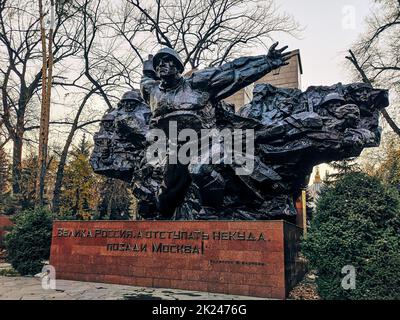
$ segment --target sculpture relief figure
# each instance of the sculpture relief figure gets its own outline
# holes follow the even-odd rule
[[[146,139],[145,135],[149,129],[148,125],[151,114],[149,107],[144,103],[139,90],[133,90],[125,93],[118,104],[117,108],[105,114],[101,120],[99,132],[94,135],[95,147],[90,160],[94,171],[110,177],[121,179],[127,182],[131,182],[132,176],[134,171],[138,170],[138,166],[146,145]]]
[[[255,85],[252,101],[235,113],[233,107],[221,101],[275,69],[287,64],[291,53],[285,53],[286,47],[278,49],[275,43],[266,56],[243,57],[218,67],[196,71],[187,76],[182,76],[184,68],[181,60],[174,50],[167,48],[161,49],[155,56],[144,62],[143,74],[140,91],[143,98],[127,99],[131,94],[126,94],[117,108],[109,113],[102,121],[99,133],[95,135],[95,149],[90,160],[95,172],[127,181],[131,181],[133,193],[138,200],[138,215],[145,219],[200,220],[204,219],[247,220],[282,219],[295,222],[296,212],[294,204],[302,188],[306,187],[314,165],[358,156],[364,148],[378,146],[380,141],[379,112],[388,105],[388,90],[374,89],[369,85],[356,83],[345,85],[340,83],[332,86],[313,86],[303,92],[297,89],[277,88],[268,84]],[[169,125],[176,121],[178,131],[189,128],[199,132],[203,129],[254,129],[253,170],[246,175],[237,175],[233,163],[189,164],[172,163],[168,153],[156,163],[150,163],[145,155],[151,142],[145,139],[151,129],[162,129],[170,138]],[[181,147],[180,142],[175,141],[176,147]]]
[[[284,51],[288,48],[276,49],[279,43],[275,43],[270,49],[267,55],[252,57],[242,57],[222,66],[194,72],[188,77],[182,76],[184,66],[179,56],[172,48],[162,48],[155,56],[144,63],[143,76],[141,82],[141,91],[145,101],[150,107],[152,113],[151,128],[163,129],[169,137],[169,123],[175,120],[178,125],[177,131],[187,128],[198,130],[209,128],[216,128],[216,109],[220,100],[226,98],[262,77],[269,72],[286,64],[290,54]],[[168,157],[164,172],[164,178],[157,196],[157,209],[165,218],[171,218],[178,206],[182,204],[192,179],[187,166],[180,163],[170,164]]]
[[[184,69],[182,61],[174,50],[169,48],[163,48],[153,57],[149,55],[149,60],[144,62],[143,76],[141,82],[141,91],[145,101],[150,107],[152,114],[152,121],[154,126],[167,129],[165,125],[169,120],[178,119],[182,122],[190,120],[190,127],[195,129],[206,128],[215,128],[216,121],[215,110],[219,101],[230,96],[239,90],[258,80],[271,71],[287,64],[290,56],[290,52],[283,52],[288,48],[276,49],[278,43],[274,43],[267,55],[251,57],[242,57],[221,66],[193,72],[189,77],[182,76]]]
[[[105,172],[113,169],[112,147],[112,140],[114,133],[114,121],[115,117],[112,113],[108,113],[103,116],[100,123],[100,131],[94,135],[95,147],[95,152],[92,156],[91,164],[93,168],[96,172]]]

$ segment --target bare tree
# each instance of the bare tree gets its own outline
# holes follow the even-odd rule
[[[22,152],[25,132],[36,129],[32,122],[37,123],[37,109],[40,99],[37,94],[42,85],[42,72],[39,68],[42,55],[39,45],[41,40],[40,35],[39,18],[36,1],[9,0],[0,0],[0,41],[2,45],[0,51],[1,90],[2,108],[0,116],[9,136],[13,143],[12,171],[13,193],[20,193]],[[54,65],[66,58],[74,55],[78,49],[74,40],[78,29],[76,23],[73,19],[74,10],[65,11],[66,4],[59,2],[56,8],[56,23],[54,29],[53,51],[54,59]]]
[[[355,45],[353,50],[349,50],[350,54],[347,58],[352,64],[358,77],[365,83],[369,83],[375,86],[380,86],[391,89],[393,93],[399,97],[400,93],[400,0],[375,0],[376,4],[375,11],[367,20],[368,28]],[[396,121],[395,116],[397,115],[394,103],[395,99],[392,99],[392,107],[389,111],[383,110],[382,114],[392,130],[400,137],[400,128]]]
[[[75,56],[82,61],[82,70],[75,80],[70,83],[60,83],[61,86],[68,89],[75,88],[79,89],[83,98],[76,110],[75,115],[70,125],[70,129],[61,153],[56,175],[52,203],[52,208],[53,212],[58,213],[60,208],[60,199],[65,166],[67,162],[68,152],[72,144],[74,138],[77,131],[83,129],[89,125],[99,121],[100,112],[82,120],[84,112],[91,100],[95,95],[99,96],[106,105],[109,111],[118,99],[116,95],[129,88],[134,84],[132,77],[135,73],[139,75],[138,71],[140,62],[135,61],[136,56],[123,51],[125,57],[120,57],[115,54],[119,49],[119,43],[112,38],[107,37],[108,27],[105,22],[105,16],[108,11],[107,7],[101,4],[101,0],[76,0],[73,4],[80,9],[79,16],[83,26],[82,30],[83,36],[79,42],[79,54]],[[121,82],[125,82],[126,86],[122,85]]]
[[[142,53],[147,49],[142,45],[153,46],[157,44],[173,48],[183,57],[184,65],[189,65],[191,69],[196,69],[203,63],[210,66],[220,65],[252,46],[263,45],[266,40],[271,39],[274,33],[283,32],[294,34],[300,29],[298,25],[288,14],[279,14],[272,0],[178,0],[160,0],[144,2],[137,0],[126,0],[125,5],[116,17],[110,16],[110,22],[116,32],[127,41],[140,58]]]

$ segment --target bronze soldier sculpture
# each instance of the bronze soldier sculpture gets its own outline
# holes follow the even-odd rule
[[[136,127],[140,126],[144,129],[136,137],[128,134],[133,129],[117,130],[120,121],[116,116],[113,127],[116,135],[131,145],[128,149],[137,151],[133,157],[132,169],[123,173],[123,180],[132,179],[133,191],[139,202],[138,214],[145,219],[179,219],[188,220],[211,219],[245,220],[282,219],[294,221],[296,213],[294,203],[302,187],[306,185],[313,166],[326,162],[358,156],[365,147],[378,146],[380,140],[379,111],[388,106],[388,94],[386,90],[375,89],[365,84],[336,85],[329,87],[310,87],[304,93],[297,89],[276,88],[268,84],[255,85],[252,101],[235,113],[231,107],[221,101],[275,69],[287,64],[291,53],[285,51],[287,47],[280,49],[274,44],[266,56],[242,57],[218,67],[196,71],[188,76],[182,76],[184,67],[177,53],[169,48],[161,49],[155,56],[144,63],[141,91],[144,102],[140,102],[142,109],[152,113],[147,123],[130,122],[136,133],[141,131]],[[254,170],[249,175],[237,176],[232,165],[223,163],[199,166],[195,169],[187,165],[169,163],[168,159],[161,165],[155,166],[148,163],[144,155],[146,146],[136,143],[145,139],[145,131],[155,128],[162,129],[169,135],[169,124],[175,120],[179,129],[191,128],[197,131],[208,128],[246,128],[255,130]],[[110,159],[104,159],[104,143],[98,143],[95,148],[91,161],[96,172],[121,179],[121,169],[116,166],[109,170]],[[109,156],[115,164],[123,155],[111,152]],[[129,111],[129,117],[135,118],[135,111]],[[113,139],[111,145],[117,144],[118,139]]]
[[[259,79],[269,72],[286,64],[290,53],[284,53],[287,47],[276,50],[278,43],[275,43],[269,51],[268,55],[253,57],[243,57],[215,68],[210,68],[192,73],[190,77],[183,77],[184,66],[179,56],[173,49],[167,48],[162,49],[151,59],[144,64],[143,76],[141,82],[141,91],[145,101],[150,107],[152,114],[152,126],[168,132],[169,122],[176,119],[179,124],[179,129],[190,128],[197,130],[216,127],[216,110],[218,102]],[[164,180],[157,198],[158,209],[166,218],[171,218],[177,208],[182,202],[191,181],[187,166],[180,164],[173,164],[167,163],[164,172]]]
[[[275,43],[269,51],[268,55],[249,57],[242,57],[221,66],[193,72],[189,77],[182,77],[184,68],[183,64],[177,53],[173,49],[167,48],[162,49],[150,60],[145,62],[141,84],[141,91],[145,101],[150,107],[153,116],[153,120],[156,124],[178,117],[188,117],[195,128],[214,128],[216,122],[215,111],[217,103],[221,100],[230,96],[239,90],[256,81],[273,70],[287,64],[291,52],[283,52],[288,48],[276,49],[278,43]]]

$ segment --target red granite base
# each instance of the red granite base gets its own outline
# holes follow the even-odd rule
[[[171,288],[282,299],[286,298],[290,289],[304,276],[304,265],[298,257],[299,242],[302,229],[283,221],[107,221],[55,221],[53,228],[50,264],[56,268],[56,278],[61,279],[100,282],[138,286]]]

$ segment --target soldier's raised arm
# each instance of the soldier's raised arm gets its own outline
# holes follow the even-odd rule
[[[258,80],[271,71],[287,64],[292,52],[284,52],[288,47],[286,46],[280,49],[276,49],[278,42],[271,46],[267,55],[244,57],[236,59],[219,67],[210,68],[200,71],[194,72],[189,79],[195,88],[207,91],[213,99],[220,100],[228,97],[241,89]]]

